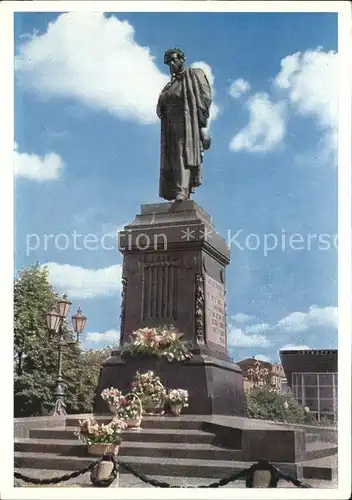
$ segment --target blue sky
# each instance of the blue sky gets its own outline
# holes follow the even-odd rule
[[[178,46],[186,52],[187,62],[206,69],[213,86],[214,104],[210,129],[214,141],[205,158],[203,184],[193,197],[212,217],[217,231],[231,244],[232,260],[227,273],[228,350],[236,361],[254,355],[276,361],[279,348],[286,346],[307,346],[313,348],[337,347],[337,179],[336,156],[337,112],[337,15],[310,13],[130,13],[101,14],[77,13],[15,13],[15,231],[16,269],[39,262],[48,265],[52,283],[58,291],[67,292],[75,308],[79,303],[88,317],[84,346],[95,348],[113,344],[119,331],[121,256],[114,246],[116,230],[133,220],[141,204],[158,202],[159,148],[159,126],[154,110],[159,91],[167,78],[167,70],[162,61],[166,48]],[[265,250],[266,239],[269,245],[276,243],[276,249]]]

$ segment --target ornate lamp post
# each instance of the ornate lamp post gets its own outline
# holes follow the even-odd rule
[[[73,330],[76,335],[76,340],[72,341],[64,341],[64,333],[63,324],[66,319],[68,311],[72,303],[67,298],[65,293],[62,298],[58,300],[56,309],[51,311],[46,314],[47,323],[50,333],[50,339],[56,343],[58,354],[56,385],[54,392],[55,399],[55,403],[50,415],[60,416],[62,415],[66,415],[66,407],[64,400],[65,390],[62,375],[62,356],[64,348],[70,345],[77,344],[79,341],[79,336],[84,330],[87,318],[83,316],[80,308],[77,309],[77,313],[72,318],[72,322]]]

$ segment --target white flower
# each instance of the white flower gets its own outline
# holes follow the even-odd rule
[[[288,402],[286,400],[284,403],[284,408],[287,410],[289,406]]]
[[[304,409],[305,412],[307,413],[311,412],[310,411],[309,407],[305,406]]]

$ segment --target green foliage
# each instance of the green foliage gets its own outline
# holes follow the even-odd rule
[[[251,392],[245,395],[246,399],[247,413],[248,417],[252,418],[268,420],[280,422],[287,422],[291,423],[312,425],[317,423],[314,416],[305,412],[303,408],[294,398],[292,394],[281,394],[273,390],[266,388],[257,388],[251,390]],[[285,408],[285,401],[288,405],[288,409]]]
[[[49,282],[47,269],[36,265],[28,268],[22,268],[15,279],[14,288],[14,411],[15,417],[35,416],[48,414],[54,402],[52,393],[55,386],[57,363],[57,350],[54,340],[50,338],[46,322],[46,313],[54,307],[58,297]],[[94,394],[98,381],[101,364],[109,355],[108,350],[90,351],[84,353],[78,344],[64,347],[63,360],[63,374],[66,387],[65,401],[68,413],[91,412]],[[72,340],[72,335],[64,324],[64,336],[66,340]]]

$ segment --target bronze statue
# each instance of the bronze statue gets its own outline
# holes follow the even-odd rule
[[[157,108],[157,114],[161,121],[161,155],[159,196],[165,199],[181,201],[189,198],[194,189],[201,185],[202,177],[201,167],[204,150],[209,149],[211,140],[206,131],[212,97],[210,84],[203,70],[196,68],[185,68],[185,54],[178,47],[166,51],[163,62],[169,66],[171,76],[171,80],[160,93]]]

